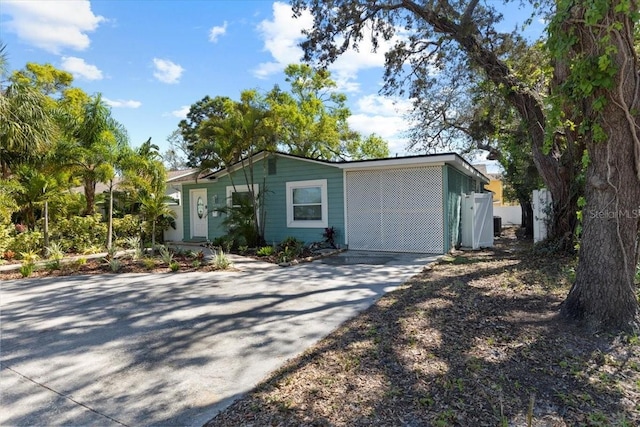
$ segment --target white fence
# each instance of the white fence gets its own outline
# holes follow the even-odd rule
[[[542,189],[538,190],[534,190],[532,199],[534,230],[534,243],[543,240],[547,237],[547,222],[549,218],[549,214],[552,207],[552,202],[551,193],[546,189]]]
[[[496,216],[501,217],[502,226],[517,225],[522,225],[522,210],[520,205],[515,206],[493,206],[493,215]]]
[[[493,193],[471,193],[462,197],[462,203],[461,207],[462,215],[462,225],[461,246],[473,249],[478,249],[482,247],[493,247],[493,203],[492,199]]]

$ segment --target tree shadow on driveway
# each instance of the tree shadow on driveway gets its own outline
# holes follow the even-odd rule
[[[260,273],[188,273],[176,275],[114,275],[59,277],[2,282],[0,294],[2,311],[1,348],[3,406],[10,409],[0,414],[0,425],[112,424],[117,425],[200,425],[229,403],[231,398],[248,391],[270,372],[311,345],[422,268],[415,262],[404,265],[332,266],[317,263],[305,264],[283,270],[271,270]]]
[[[596,425],[640,425],[640,343],[636,337],[590,335],[558,318],[558,309],[568,289],[567,274],[573,260],[565,258],[543,258],[508,247],[489,251],[466,253],[417,276],[406,286],[384,296],[373,306],[280,370],[247,396],[236,402],[208,423],[206,427],[243,425],[410,426],[465,426],[528,425],[529,415],[533,426]]]

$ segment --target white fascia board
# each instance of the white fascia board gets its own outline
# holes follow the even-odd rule
[[[448,164],[466,175],[479,179],[485,183],[490,182],[487,178],[456,154],[448,153],[447,154],[433,155],[426,157],[405,157],[377,160],[361,161],[341,163],[337,164],[337,166],[347,171],[352,170],[362,170],[383,169],[407,167],[432,166],[441,166]]]
[[[466,175],[471,176],[482,181],[483,183],[487,184],[491,181],[488,178],[471,165],[458,156],[454,162],[447,162],[453,167]]]
[[[326,166],[340,167],[340,165],[325,161],[318,160],[276,152],[268,152],[262,151],[253,156],[252,162],[256,162],[269,156],[284,157],[311,163],[320,164]],[[210,174],[207,179],[219,178],[230,173],[240,169],[243,167],[243,161],[245,166],[248,164],[249,159],[248,158],[233,165],[229,168],[224,168]]]
[[[449,163],[454,161],[456,156],[453,154],[445,154],[426,157],[403,157],[387,159],[349,162],[335,164],[339,167],[346,170],[371,169],[382,169],[392,167],[426,166],[441,166],[445,163]]]

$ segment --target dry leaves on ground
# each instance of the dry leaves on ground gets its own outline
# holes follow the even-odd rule
[[[536,426],[611,425],[640,425],[640,342],[637,336],[592,336],[558,318],[558,308],[567,292],[573,259],[537,256],[510,233],[492,250],[456,254],[415,277],[401,289],[388,294],[368,310],[345,324],[313,348],[278,371],[247,396],[237,401],[210,422],[206,426],[451,426],[532,425]]]

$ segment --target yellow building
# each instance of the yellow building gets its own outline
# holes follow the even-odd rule
[[[474,167],[490,180],[489,184],[485,184],[484,188],[489,191],[493,192],[493,206],[517,206],[520,204],[504,200],[503,191],[503,186],[502,175],[498,173],[488,173],[487,170],[486,165],[482,164],[478,165],[474,165]]]

